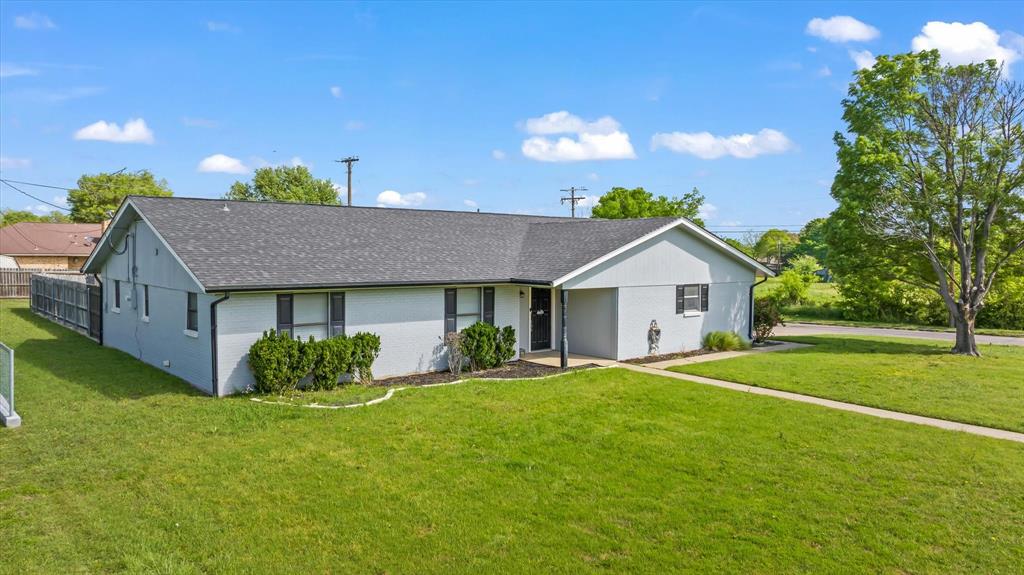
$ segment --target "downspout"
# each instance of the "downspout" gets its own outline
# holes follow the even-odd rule
[[[211,388],[213,397],[219,397],[218,383],[217,340],[217,319],[216,308],[218,304],[230,298],[230,292],[225,292],[223,296],[211,302],[210,307],[211,352],[212,372],[212,384]]]
[[[756,286],[766,282],[769,278],[766,274],[761,281],[751,284],[749,291],[748,307],[749,311],[748,315],[749,319],[748,330],[748,339],[752,341],[754,337],[754,291]]]

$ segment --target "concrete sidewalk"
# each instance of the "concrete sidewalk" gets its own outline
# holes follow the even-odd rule
[[[795,336],[828,334],[851,335],[880,336],[914,338],[955,342],[955,333],[947,332],[901,329],[843,326],[797,323],[790,323],[785,326],[778,326],[774,331],[775,336]],[[990,344],[1024,346],[1024,337],[1013,337],[976,335],[976,342],[980,344]]]
[[[694,375],[678,373],[650,367],[627,364],[620,364],[620,366],[630,370],[743,392],[779,398],[877,417],[967,433],[994,438],[1024,443],[1024,433],[1010,431],[962,423],[870,407],[795,393],[735,383]]]

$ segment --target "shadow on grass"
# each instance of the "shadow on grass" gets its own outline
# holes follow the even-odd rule
[[[822,336],[783,336],[774,339],[815,345],[815,347],[792,350],[785,352],[792,354],[829,354],[833,353],[848,354],[866,354],[905,355],[950,356],[948,342],[938,341],[930,343],[914,343],[889,339],[875,341],[855,338]]]
[[[94,341],[72,330],[56,324],[37,315],[26,308],[7,310],[21,319],[31,324],[33,328],[46,332],[53,339],[26,339],[15,347],[16,369],[23,365],[27,365],[41,372],[48,373],[58,380],[88,388],[112,399],[137,399],[161,394],[203,395],[200,391],[177,377],[159,370],[119,350],[101,346]]]

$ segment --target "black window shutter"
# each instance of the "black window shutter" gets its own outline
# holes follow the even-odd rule
[[[330,295],[330,329],[331,337],[342,335],[345,333],[345,296],[344,292],[332,292]]]
[[[483,322],[494,326],[494,287],[485,287],[483,290]]]
[[[444,301],[445,334],[457,331],[456,330],[456,289],[452,288],[445,289]]]
[[[709,284],[701,284],[700,295],[701,293],[700,303],[701,311],[704,312],[708,311],[709,296],[708,295],[709,288]]]
[[[684,313],[684,286],[680,285],[676,285],[676,313],[679,314]]]

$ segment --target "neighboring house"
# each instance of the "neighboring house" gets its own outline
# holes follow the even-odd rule
[[[125,199],[83,271],[100,275],[104,291],[103,342],[183,378],[207,393],[223,395],[247,389],[254,382],[246,361],[248,349],[264,330],[275,329],[304,338],[370,331],[381,336],[382,349],[373,371],[378,378],[446,368],[443,335],[480,321],[516,328],[520,353],[559,349],[565,336],[569,353],[619,359],[647,355],[650,321],[661,326],[660,352],[699,349],[704,333],[726,329],[748,336],[751,316],[750,298],[756,274],[771,275],[769,270],[687,219],[594,220],[480,213],[132,196]],[[567,302],[564,329],[562,304]]]
[[[9,257],[0,260],[9,264],[12,259],[18,268],[50,269],[55,270],[78,270],[85,262],[102,232],[102,224],[57,223],[45,222],[20,222],[0,228],[0,255]]]

